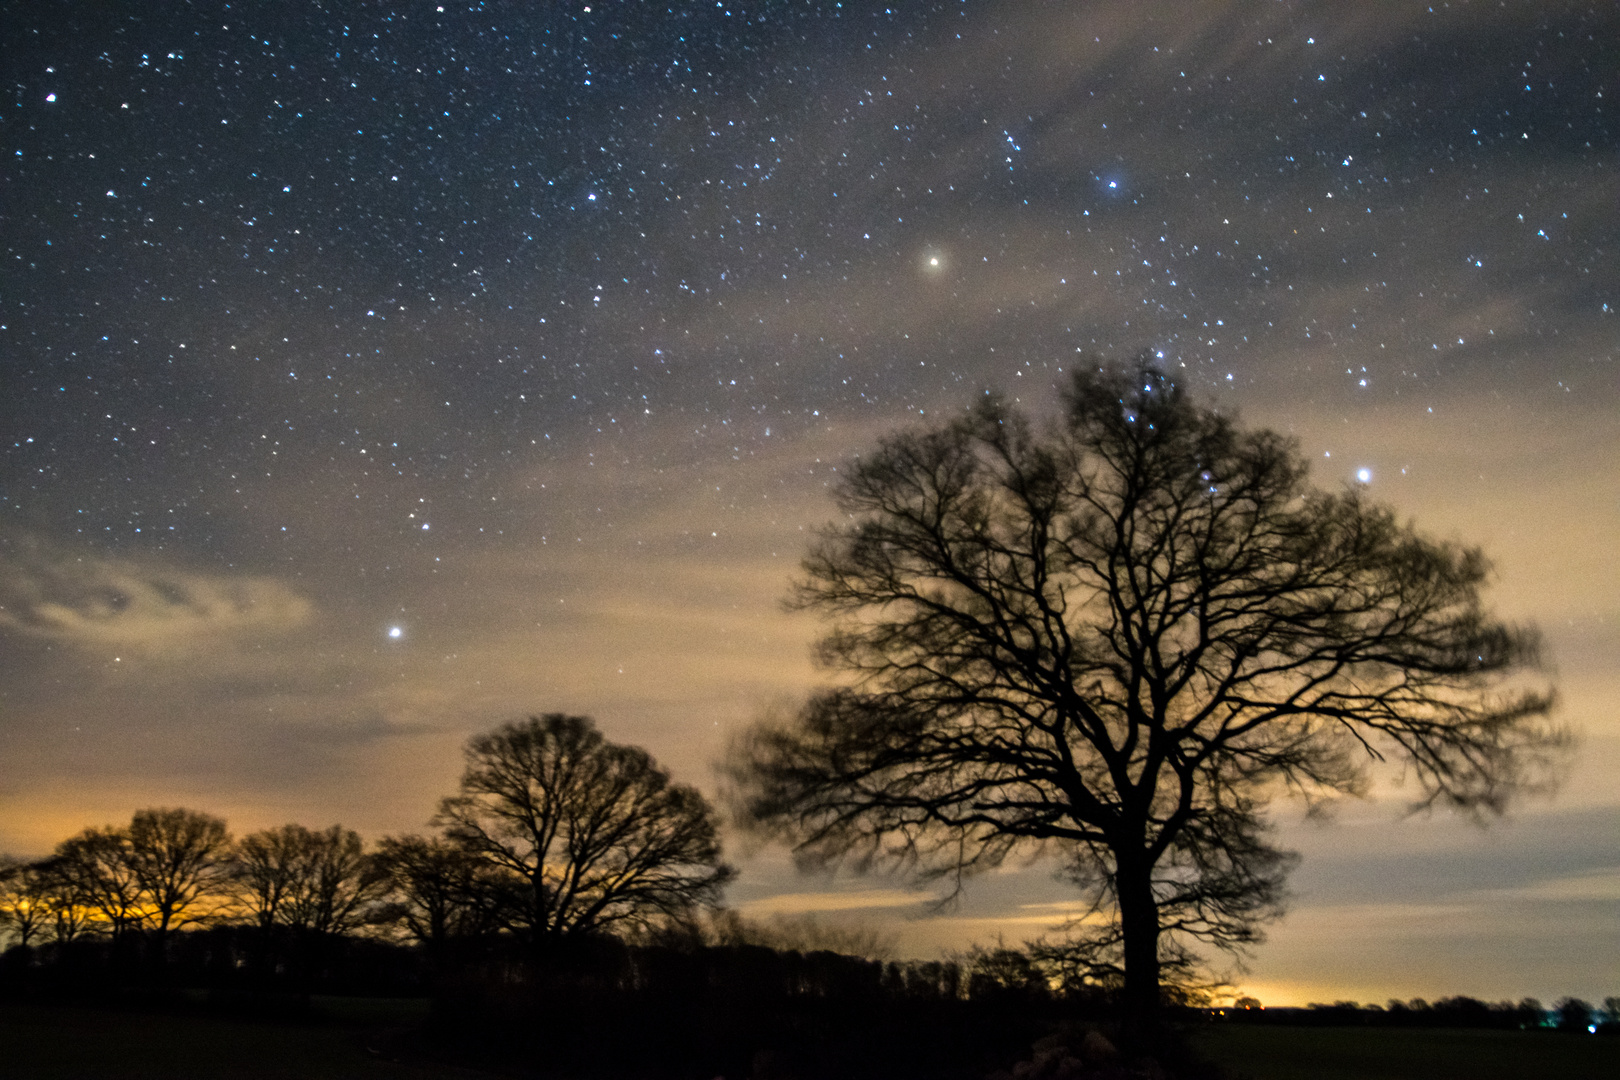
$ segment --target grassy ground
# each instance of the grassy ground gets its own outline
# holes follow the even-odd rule
[[[1620,1039],[1538,1032],[1426,1029],[1332,1028],[1232,1025],[1207,1028],[1196,1039],[1207,1054],[1240,1080],[1542,1080],[1615,1080],[1620,1077]]]
[[[316,1080],[476,1080],[486,1074],[429,1063],[407,1063],[390,1060],[370,1047],[385,1046],[389,1027],[408,1025],[424,1013],[426,1002],[402,1002],[374,999],[316,999],[314,1011],[320,1022],[257,1021],[189,1012],[171,1013],[0,1003],[0,1078],[7,1080]]]

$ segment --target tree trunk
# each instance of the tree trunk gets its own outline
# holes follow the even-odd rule
[[[1115,883],[1120,913],[1125,973],[1122,1003],[1126,1033],[1134,1038],[1151,1038],[1158,1026],[1160,1018],[1160,969],[1158,953],[1159,914],[1152,890],[1152,868],[1132,861],[1117,858]]]

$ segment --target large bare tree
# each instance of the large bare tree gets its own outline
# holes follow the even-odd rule
[[[643,749],[607,742],[587,717],[549,714],[508,725],[469,741],[460,795],[444,799],[435,821],[451,839],[519,884],[519,900],[509,917],[510,929],[525,938],[538,955],[562,940],[646,922],[715,901],[732,871],[721,862],[715,817],[697,789],[672,782]]]
[[[1121,977],[1127,1014],[1150,1025],[1159,1007],[1161,967],[1185,963],[1189,938],[1237,949],[1258,939],[1259,924],[1279,913],[1289,856],[1269,844],[1263,808],[1285,790],[1313,801],[1362,790],[1368,760],[1399,757],[1426,803],[1498,812],[1512,793],[1541,778],[1561,735],[1547,720],[1551,693],[1515,681],[1537,659],[1535,634],[1494,620],[1480,602],[1489,566],[1478,550],[1428,539],[1353,488],[1330,494],[1313,488],[1294,442],[1198,406],[1163,373],[1147,370],[1086,372],[1075,377],[1062,419],[1042,428],[992,399],[958,421],[893,436],[851,465],[836,494],[846,520],[827,528],[806,560],[793,603],[832,617],[819,657],[845,680],[816,696],[791,721],[761,723],[737,742],[729,766],[744,819],[793,843],[806,861],[890,859],[926,874],[956,876],[994,866],[1019,848],[1057,853],[1105,919],[1077,953]]]

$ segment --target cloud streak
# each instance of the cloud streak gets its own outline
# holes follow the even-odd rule
[[[896,889],[867,890],[809,893],[785,893],[746,902],[739,908],[747,915],[775,914],[794,914],[912,907],[935,901],[936,897],[927,893]]]
[[[158,653],[180,651],[225,635],[284,633],[307,625],[315,616],[314,602],[276,578],[254,575],[226,576],[131,560],[57,557],[0,561],[0,629],[80,647],[112,646]]]

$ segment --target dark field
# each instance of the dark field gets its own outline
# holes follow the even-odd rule
[[[1473,1030],[1364,1028],[1324,1028],[1236,1025],[1210,1028],[1198,1034],[1197,1044],[1237,1080],[1543,1080],[1617,1080],[1620,1076],[1620,1039],[1538,1032]]]
[[[122,1011],[82,1007],[0,1005],[0,1077],[13,1080],[273,1080],[474,1080],[489,1074],[428,1063],[400,1063],[369,1050],[424,1014],[427,1003],[370,999],[329,999],[316,1002],[323,1022],[297,1023],[245,1020],[208,1015]]]
[[[317,1000],[315,1022],[259,1021],[196,1013],[154,1013],[71,1006],[0,1005],[0,1078],[22,1080],[213,1080],[492,1080],[495,1074],[444,1064],[407,1050],[399,1036],[426,1013],[426,1001],[328,998]],[[1197,1032],[1195,1042],[1236,1080],[1613,1080],[1620,1077],[1620,1040],[1539,1032],[1254,1026],[1211,1027]]]

